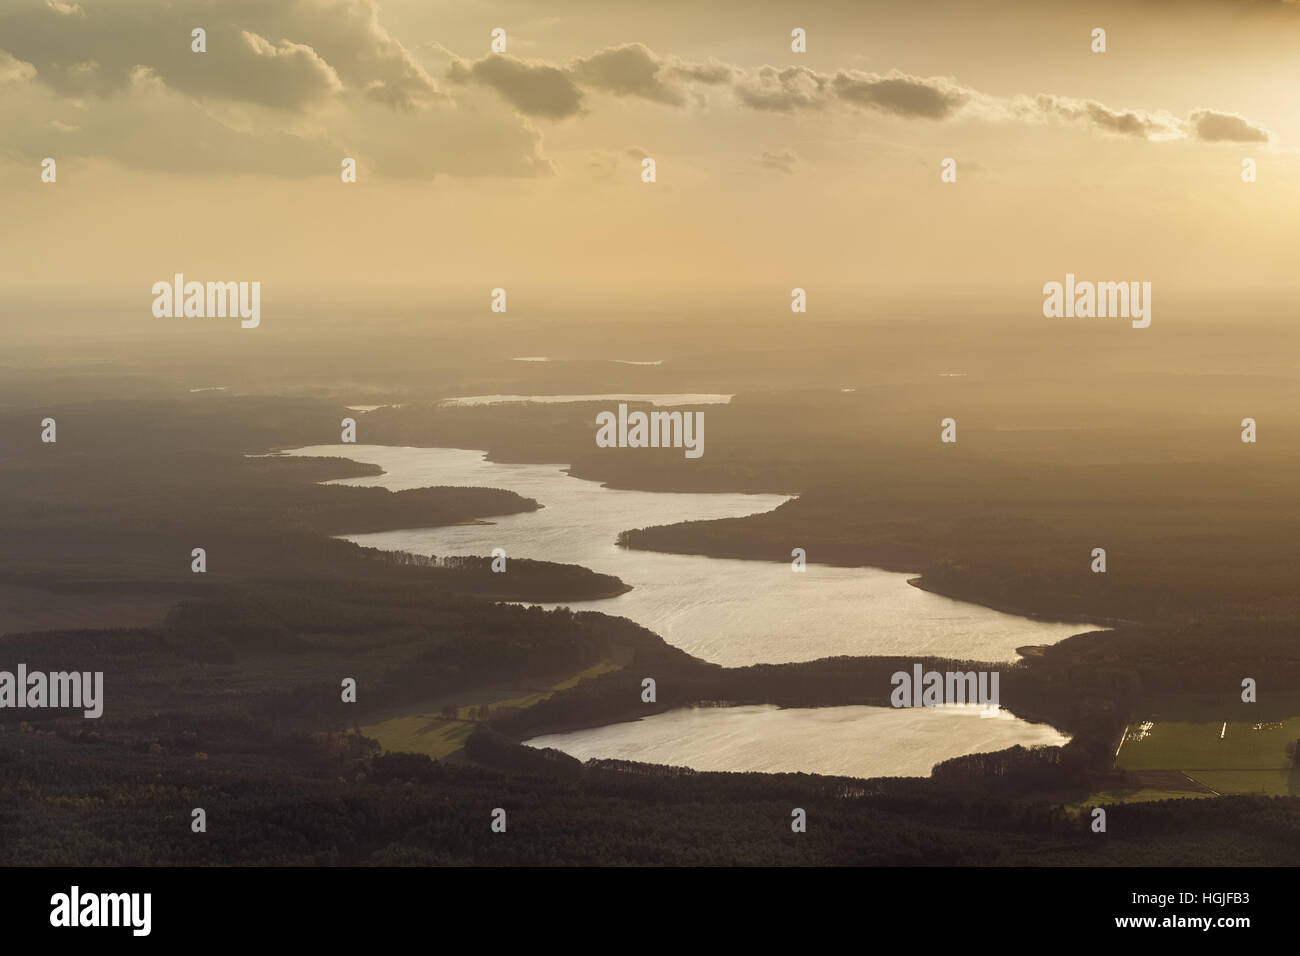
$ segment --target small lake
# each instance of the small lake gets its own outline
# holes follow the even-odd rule
[[[928,776],[936,763],[958,756],[1022,746],[1064,745],[1070,739],[1048,725],[1028,723],[1000,710],[994,717],[983,716],[981,707],[965,705],[934,708],[892,708],[861,706],[786,709],[764,706],[680,708],[637,720],[568,733],[543,735],[524,742],[531,747],[557,749],[581,760],[619,759],[692,768],[703,771],[762,772],[798,772],[863,777],[896,776]]]

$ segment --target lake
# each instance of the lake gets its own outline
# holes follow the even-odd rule
[[[906,583],[915,573],[819,565],[813,552],[805,573],[793,572],[789,563],[714,558],[623,549],[614,543],[622,530],[694,520],[738,517],[771,510],[790,499],[780,495],[672,493],[617,490],[567,475],[560,465],[502,464],[486,461],[483,451],[338,444],[295,449],[287,454],[339,457],[380,465],[385,474],[340,480],[336,484],[375,485],[395,490],[443,485],[503,488],[541,502],[540,511],[489,518],[490,523],[414,529],[345,536],[363,546],[429,555],[487,555],[500,546],[511,557],[581,565],[622,579],[633,590],[609,599],[564,603],[575,610],[596,610],[633,619],[694,656],[728,666],[811,660],[828,656],[929,655],[988,661],[1015,661],[1017,646],[1050,644],[1095,626],[1037,621],[929,593]]]
[[[784,709],[766,705],[758,706],[680,708],[636,720],[568,733],[543,735],[524,742],[531,747],[556,749],[582,760],[601,758],[690,767],[702,771],[763,772],[799,772],[862,777],[895,776],[928,776],[935,764],[952,757],[999,750],[1014,746],[1064,745],[1069,739],[1046,724],[1030,724],[1002,711],[991,717],[981,716],[981,707],[968,705],[934,708],[891,708],[856,706]]]
[[[783,495],[649,492],[614,489],[568,475],[562,465],[491,463],[480,450],[339,444],[292,449],[285,454],[345,458],[381,466],[384,474],[332,481],[400,490],[443,485],[508,489],[543,504],[539,511],[492,517],[482,523],[345,536],[363,546],[428,555],[487,555],[500,546],[508,556],[579,565],[618,577],[633,589],[610,599],[564,603],[575,610],[594,610],[635,620],[695,657],[727,666],[804,661],[839,655],[947,656],[992,662],[1017,660],[1017,646],[1053,643],[1096,626],[1037,621],[924,592],[906,583],[915,574],[817,564],[814,552],[805,572],[795,573],[789,563],[725,559],[630,550],[614,543],[622,530],[694,520],[739,517],[772,510],[790,499]],[[561,749],[581,758],[622,758],[716,770],[802,771],[855,776],[926,776],[934,764],[950,757],[1010,747],[1062,743],[1067,739],[1050,726],[1030,724],[1005,712],[982,718],[975,708],[889,708],[849,706],[795,709],[768,707],[696,708],[677,710],[635,721],[532,739],[529,745]]]

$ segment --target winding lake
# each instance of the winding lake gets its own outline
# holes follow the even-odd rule
[[[712,558],[619,548],[615,542],[622,530],[701,519],[737,517],[768,511],[790,499],[779,495],[670,493],[617,490],[567,475],[559,465],[501,464],[487,461],[482,451],[339,444],[293,449],[292,455],[342,457],[383,467],[383,475],[339,480],[336,484],[375,485],[395,490],[443,485],[503,488],[540,501],[540,511],[491,518],[489,523],[350,535],[346,539],[368,547],[430,555],[486,555],[499,546],[511,557],[575,564],[620,577],[633,590],[614,598],[566,603],[568,607],[629,617],[696,657],[727,666],[802,661],[837,655],[936,655],[987,661],[1015,661],[1017,646],[1052,643],[1096,626],[1040,622],[928,593],[906,583],[912,575],[869,568],[843,568],[816,564],[814,552],[804,573],[794,573],[789,563]]]

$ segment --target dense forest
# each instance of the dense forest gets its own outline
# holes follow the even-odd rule
[[[0,425],[0,583],[10,621],[41,620],[41,627],[8,626],[0,664],[105,672],[105,717],[0,710],[0,860],[7,864],[340,864],[753,863],[1067,865],[1293,862],[1300,847],[1300,798],[1246,796],[1112,804],[1109,835],[1092,834],[1081,809],[1091,796],[1135,784],[1111,763],[1121,729],[1158,698],[1165,713],[1233,718],[1239,675],[1258,677],[1261,701],[1241,713],[1267,720],[1294,716],[1300,674],[1289,514],[1275,468],[1242,469],[1225,460],[1161,467],[1117,462],[1079,470],[1063,454],[1026,470],[1001,434],[1003,459],[987,452],[944,463],[884,418],[869,455],[830,425],[794,427],[826,400],[806,392],[710,410],[710,453],[693,472],[661,455],[630,469],[591,456],[590,407],[457,408],[415,404],[366,414],[363,442],[481,447],[498,460],[573,461],[573,471],[627,486],[789,492],[799,497],[766,516],[628,531],[622,545],[781,561],[800,545],[814,562],[875,565],[920,573],[920,586],[997,607],[1106,625],[1002,665],[1002,705],[1026,720],[1049,722],[1072,736],[1066,747],[970,755],[938,765],[929,779],[860,780],[785,774],[721,774],[609,761],[588,763],[519,745],[526,737],[698,704],[886,705],[891,673],[914,659],[859,657],[727,669],[695,659],[627,620],[499,603],[576,601],[620,593],[623,582],[582,568],[511,559],[509,574],[493,573],[489,561],[371,551],[330,536],[479,520],[545,505],[499,489],[432,488],[400,492],[317,483],[375,472],[347,460],[275,457],[276,449],[337,442],[341,406],[325,397],[175,396],[117,398],[90,376],[64,388],[81,400],[46,406],[9,392]],[[446,757],[388,751],[360,728],[415,710],[461,728]],[[113,624],[130,603],[159,610],[151,623]],[[1112,572],[1088,574],[1089,550],[1106,544]],[[507,835],[492,834],[488,815],[500,806],[510,815]],[[58,444],[40,444],[38,423],[58,419]],[[988,665],[926,658],[924,667],[969,670]],[[658,701],[640,702],[640,677],[656,676]],[[808,810],[808,833],[790,833],[791,808]],[[788,424],[786,454],[772,454],[771,430]],[[190,549],[206,548],[207,574],[190,572]],[[208,833],[190,832],[192,808],[208,811]],[[341,700],[342,680],[356,681],[355,703]]]

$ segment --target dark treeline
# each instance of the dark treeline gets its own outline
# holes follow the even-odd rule
[[[622,619],[493,603],[478,598],[410,584],[427,584],[419,574],[405,580],[339,582],[281,578],[203,600],[179,602],[161,628],[69,631],[6,635],[3,646],[6,667],[22,661],[32,669],[105,672],[105,715],[89,726],[74,717],[73,722],[94,731],[147,741],[150,722],[187,714],[196,727],[209,717],[252,716],[266,723],[266,734],[351,726],[377,710],[493,683],[537,683],[568,676],[598,662],[662,643],[656,636]],[[0,723],[43,722],[47,712],[0,708]],[[344,677],[357,681],[357,703],[343,704],[339,687]]]
[[[978,662],[940,658],[828,658],[807,662],[730,668],[704,663],[659,643],[638,646],[637,655],[625,669],[590,680],[518,713],[499,717],[492,724],[500,732],[520,738],[634,719],[676,708],[721,700],[730,705],[771,704],[786,707],[861,705],[890,706],[891,676],[900,670],[910,675],[914,664],[921,664],[924,671],[961,672],[996,670],[1000,674],[1000,705],[1024,719],[1048,722],[1073,735],[1068,747],[1080,759],[1099,766],[1111,751],[1141,694],[1133,675],[1124,670],[1084,669],[1035,660],[1015,664]],[[656,702],[646,703],[641,700],[641,680],[652,676],[656,682]]]
[[[382,488],[322,485],[317,481],[378,473],[377,468],[336,458],[246,457],[291,444],[337,441],[332,405],[298,400],[237,399],[213,403],[191,398],[175,402],[108,402],[46,410],[59,422],[59,442],[45,446],[31,427],[31,413],[0,416],[0,439],[7,449],[0,472],[0,581],[76,593],[172,593],[197,597],[294,572],[352,581],[392,579],[444,591],[520,600],[582,600],[618,594],[625,585],[610,576],[543,562],[511,561],[508,574],[491,573],[488,564],[469,559],[426,568],[394,569],[394,562],[413,563],[327,536],[439,525],[537,509],[539,503],[500,489],[437,487],[390,492]],[[207,574],[191,573],[191,550],[197,546],[207,552]]]
[[[1300,816],[1295,799],[1235,797],[1111,806],[1107,835],[1092,834],[1086,816],[1056,805],[1010,801],[928,781],[862,781],[794,774],[718,774],[609,763],[584,767],[536,751],[529,766],[451,765],[416,755],[371,755],[338,738],[307,739],[275,760],[141,752],[102,742],[73,741],[10,729],[0,734],[0,865],[505,865],[604,864],[751,865],[1177,865],[1214,860],[1222,864],[1291,864],[1300,850]],[[209,830],[200,840],[190,832],[190,809],[206,808]],[[793,807],[807,811],[808,831],[797,835],[789,830]],[[507,811],[507,833],[491,833],[491,812],[498,807]],[[23,792],[35,785],[42,791],[40,802]]]
[[[1245,675],[1270,691],[1298,686],[1290,591],[1278,588],[1289,545],[1273,549],[1277,565],[1244,564],[1245,543],[1196,575],[1208,544],[1167,552],[1160,579],[1151,562],[1169,535],[1142,553],[1137,538],[1175,525],[1177,501],[1083,531],[1095,512],[1061,513],[1060,499],[1084,500],[1078,487],[1032,493],[1012,468],[981,475],[979,496],[953,497],[957,467],[908,476],[902,467],[865,494],[842,467],[832,481],[794,458],[764,473],[756,451],[710,456],[706,482],[745,488],[790,479],[804,496],[772,515],[708,527],[704,545],[686,527],[681,549],[755,549],[743,556],[787,560],[791,546],[807,546],[810,559],[860,560],[935,573],[949,591],[971,581],[985,603],[1143,622],[1079,636],[1007,666],[922,658],[926,670],[1002,670],[1002,704],[1026,719],[1047,720],[1073,735],[1068,747],[970,756],[940,765],[933,779],[867,782],[799,775],[702,774],[605,762],[590,766],[518,745],[522,737],[711,701],[807,706],[888,703],[889,675],[914,659],[841,659],[729,669],[695,660],[627,620],[503,605],[498,600],[573,601],[619,592],[622,582],[582,569],[511,559],[508,574],[492,573],[489,558],[437,561],[368,551],[328,535],[480,518],[537,507],[537,503],[494,489],[429,489],[414,493],[313,485],[313,481],[374,472],[342,461],[243,457],[285,446],[336,442],[338,409],[329,402],[236,399],[112,402],[0,415],[0,440],[15,451],[0,462],[0,580],[62,594],[170,594],[176,604],[160,626],[5,634],[3,666],[105,671],[104,718],[0,710],[0,862],[65,864],[806,863],[980,864],[1275,863],[1295,860],[1300,800],[1239,798],[1114,807],[1112,835],[1098,838],[1074,812],[1036,796],[1062,789],[1084,797],[1104,772],[1123,724],[1158,695],[1200,694],[1227,706]],[[382,711],[488,685],[543,687],[610,660],[624,665],[519,710],[486,714],[454,762],[380,753],[356,728]],[[1128,535],[1111,547],[1111,576],[1087,575],[1087,551],[1109,533]],[[542,430],[527,412],[531,454],[563,447],[562,430]],[[59,444],[40,447],[35,424],[45,411],[59,418]],[[405,429],[398,415],[366,422],[368,442]],[[487,824],[495,806],[511,813],[510,838],[497,840]],[[188,830],[191,807],[209,809],[210,833],[199,841]],[[795,837],[788,828],[792,806],[809,810],[810,832]],[[1256,534],[1265,505],[1243,511],[1242,533]],[[207,549],[208,574],[190,573],[190,548]],[[641,678],[656,678],[658,703],[641,703]],[[341,679],[357,680],[357,704],[340,701]],[[449,416],[468,433],[476,413],[462,409]]]

